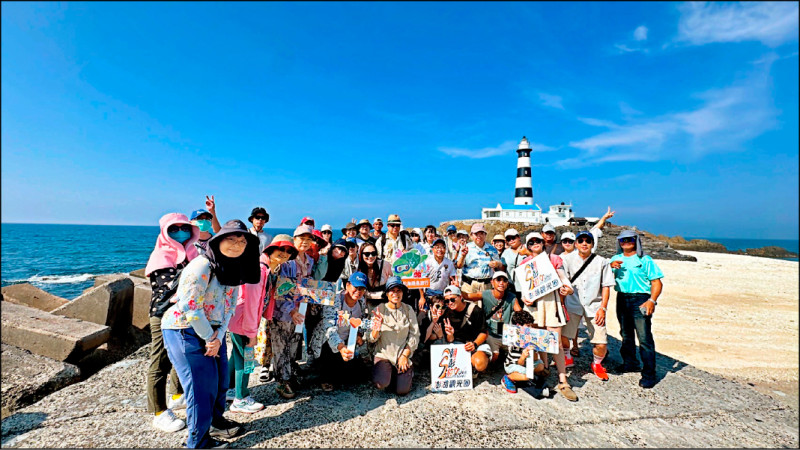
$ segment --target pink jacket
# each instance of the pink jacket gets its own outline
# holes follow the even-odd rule
[[[254,338],[257,336],[263,309],[268,277],[270,273],[268,264],[269,258],[263,253],[260,260],[261,266],[261,274],[259,283],[255,284],[245,284],[241,285],[235,311],[229,323],[228,330],[236,334]],[[269,303],[266,317],[271,317],[274,306],[274,300]]]
[[[197,250],[194,244],[199,239],[199,230],[197,226],[192,225],[192,232],[191,236],[183,245],[168,236],[167,230],[171,224],[192,224],[184,214],[176,213],[168,213],[159,219],[159,224],[161,229],[154,249],[151,254],[145,269],[145,276],[149,276],[154,271],[167,268],[175,268],[185,260],[190,261],[194,259],[198,254]]]

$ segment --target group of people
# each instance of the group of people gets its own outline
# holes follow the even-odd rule
[[[218,221],[213,197],[206,197],[206,207],[190,214],[170,213],[160,218],[160,232],[145,271],[152,288],[150,328],[152,336],[147,392],[154,427],[171,433],[188,427],[187,448],[220,448],[241,430],[241,425],[222,416],[230,400],[230,412],[253,413],[265,408],[250,395],[248,385],[254,359],[261,367],[258,378],[264,383],[274,379],[277,393],[285,399],[294,398],[308,372],[319,372],[320,388],[326,392],[369,379],[374,386],[403,396],[411,390],[416,366],[427,367],[426,355],[432,344],[458,343],[471,354],[474,377],[501,360],[505,373],[500,384],[511,394],[528,385],[545,390],[552,356],[559,377],[554,389],[570,401],[578,400],[565,373],[579,354],[577,339],[579,323],[584,322],[593,348],[592,372],[603,381],[609,377],[602,363],[607,351],[606,315],[611,286],[617,290],[617,316],[621,327],[623,371],[641,371],[640,386],[648,389],[656,383],[655,352],[650,323],[661,289],[662,271],[643,251],[638,233],[623,230],[617,241],[618,253],[609,260],[594,253],[605,223],[614,214],[610,209],[589,231],[565,232],[557,239],[555,227],[548,225],[523,237],[512,227],[488,242],[484,224],[475,222],[469,233],[450,225],[441,237],[436,227],[404,229],[399,215],[389,214],[386,233],[381,219],[348,222],[337,241],[329,224],[317,229],[313,217],[304,217],[292,234],[269,235],[263,228],[270,218],[264,207],[254,207],[248,219],[250,227],[240,220]],[[545,252],[563,284],[559,289],[534,299],[521,295],[528,280],[516,278],[516,269]],[[502,344],[503,324],[529,326],[557,332],[562,339],[557,355]],[[302,304],[286,295],[276,295],[279,278],[325,280],[335,293],[334,305]],[[401,258],[431,282],[427,288],[409,288],[391,267]],[[352,324],[369,324],[358,329],[355,348],[348,346]],[[534,377],[529,379],[526,369],[528,358],[534,358]],[[186,408],[186,422],[173,413],[178,408]],[[639,364],[634,334],[639,341]],[[228,339],[232,347],[228,358]]]

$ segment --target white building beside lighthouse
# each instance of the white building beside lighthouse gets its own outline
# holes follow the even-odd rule
[[[526,222],[536,224],[550,223],[554,226],[565,226],[574,215],[571,204],[562,203],[558,205],[551,205],[546,213],[533,200],[533,192],[530,156],[531,150],[530,144],[526,137],[523,137],[517,149],[517,170],[514,203],[498,203],[495,208],[482,208],[481,219],[520,222]]]

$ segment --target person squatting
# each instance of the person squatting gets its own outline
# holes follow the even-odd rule
[[[470,355],[474,380],[493,366],[505,372],[498,384],[511,394],[531,387],[540,399],[553,389],[571,402],[579,400],[566,375],[579,353],[578,326],[584,323],[592,348],[591,372],[602,380],[609,380],[603,362],[607,352],[607,309],[612,286],[617,291],[616,314],[622,339],[620,372],[641,371],[640,387],[651,388],[656,384],[655,353],[651,321],[661,291],[663,274],[650,256],[644,254],[638,233],[625,230],[617,236],[617,254],[608,260],[594,253],[606,221],[615,214],[610,209],[590,230],[564,233],[558,238],[550,223],[523,238],[513,227],[487,241],[485,225],[475,222],[468,233],[450,224],[442,237],[434,225],[404,230],[398,214],[388,215],[384,232],[382,218],[353,220],[341,229],[342,237],[334,241],[330,224],[317,228],[313,218],[305,216],[291,234],[269,235],[264,228],[271,218],[264,207],[254,207],[248,217],[249,227],[241,220],[218,221],[213,196],[206,197],[205,206],[187,216],[178,212],[164,215],[159,221],[160,231],[144,272],[153,287],[150,308],[151,351],[147,380],[148,407],[155,428],[167,433],[187,429],[186,448],[222,448],[243,429],[242,425],[223,416],[224,412],[252,414],[265,408],[248,391],[249,376],[257,365],[261,383],[273,382],[278,395],[289,400],[316,381],[324,393],[369,381],[374,387],[400,395],[409,394],[416,371],[428,369],[430,345],[460,343]],[[521,296],[524,287],[515,270],[545,252],[563,286],[536,299]],[[279,278],[324,280],[336,288],[332,306],[301,303],[276,293]],[[503,344],[502,331],[505,324],[547,329],[560,335],[559,353],[551,354]],[[418,254],[426,256],[418,274],[429,279],[429,288],[410,288],[393,273],[392,263]],[[549,388],[551,358],[556,367],[558,383]],[[369,324],[358,328],[352,347],[351,324]],[[186,421],[176,417],[174,410],[186,408]],[[532,358],[533,378],[525,368]]]

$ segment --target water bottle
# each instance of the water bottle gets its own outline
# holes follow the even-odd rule
[[[245,347],[244,352],[244,374],[250,374],[254,371],[256,364],[255,358],[254,351],[253,347]]]

